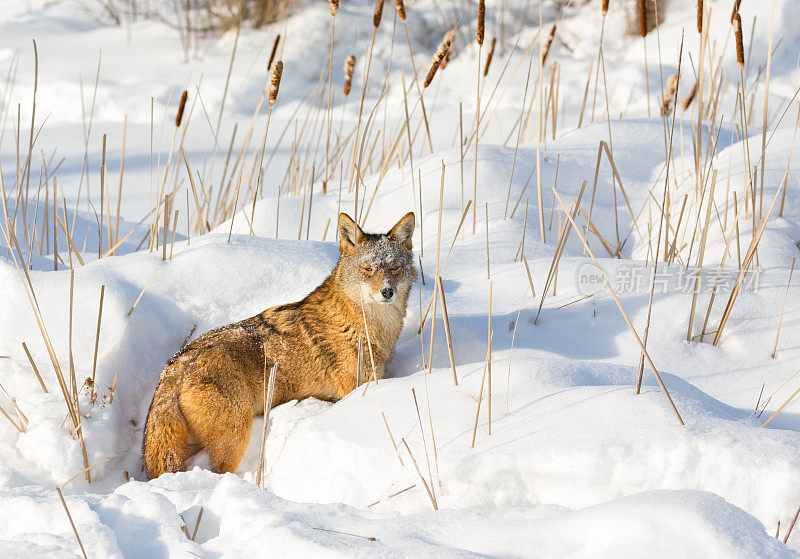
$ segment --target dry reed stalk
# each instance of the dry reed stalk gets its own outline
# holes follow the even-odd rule
[[[485,65],[484,63],[483,77],[487,77],[493,57],[494,52],[496,44],[496,39],[494,36],[491,41],[487,55]]]
[[[716,331],[713,345],[717,345],[719,341],[733,306],[736,300],[747,270],[752,262],[759,243],[776,203],[781,190],[779,188],[772,202],[765,218],[761,220],[760,224],[751,241],[730,296],[722,317]]]
[[[325,174],[322,185],[322,193],[327,194],[327,182],[329,178],[329,155],[332,118],[331,108],[332,102],[332,75],[333,55],[335,36],[335,17],[338,11],[339,4],[339,0],[329,0],[330,12],[332,17],[330,45],[328,65],[328,95],[326,113],[327,127],[325,157]]]
[[[266,439],[268,428],[269,417],[272,406],[275,380],[278,365],[276,361],[270,371],[268,380],[266,374],[267,352],[264,345],[264,401],[263,412],[264,422],[261,437],[261,441],[257,471],[256,476],[256,485],[264,490],[263,480],[263,474],[265,466],[265,451]]]
[[[523,253],[522,258],[523,262],[524,262],[531,289],[532,293],[532,297],[535,298],[536,296],[532,274],[526,257]]]
[[[492,282],[490,279],[489,308],[487,333],[488,349],[488,364],[487,369],[488,373],[487,394],[487,399],[488,409],[487,413],[488,417],[488,435],[492,434],[491,425],[492,427],[492,331],[492,310],[493,288]]]
[[[398,449],[393,436],[384,412],[380,412],[382,417],[385,425],[391,442],[400,463],[404,468],[404,463]],[[403,0],[398,0],[401,2]]]
[[[360,135],[360,130],[366,93],[371,65],[372,56],[376,34],[380,23],[380,19],[382,12],[383,0],[376,0],[375,10],[373,16],[373,31],[369,49],[367,63],[364,74],[364,82],[362,85],[362,93],[360,101],[358,117],[354,138],[353,156],[351,164],[348,192],[352,189],[353,180],[355,179],[356,164]]]
[[[441,299],[444,325],[448,349],[448,353],[453,376],[454,386],[458,386],[458,380],[456,370],[451,333],[443,285],[441,276],[437,276],[437,285]]]
[[[529,62],[522,103],[520,114],[520,124],[515,145],[514,155],[512,161],[512,167],[510,175],[505,208],[504,215],[504,220],[508,214],[508,208],[510,197],[511,188],[513,180],[518,149],[522,133],[522,128],[521,123],[525,109],[531,68],[532,67],[533,51],[529,58]]]
[[[714,204],[714,193],[717,174],[717,170],[714,168],[712,178],[711,187],[707,203],[707,211],[700,244],[700,249],[697,261],[697,271],[695,278],[692,302],[689,319],[689,324],[687,330],[687,341],[691,341],[691,336],[697,299],[699,291],[705,250],[710,221],[711,211]],[[698,213],[701,207],[698,204]]]
[[[268,72],[272,66],[272,64],[276,55],[278,46],[281,38],[281,34],[277,34],[274,41],[270,56],[268,60],[267,68]]]
[[[488,208],[488,202],[485,202],[485,208],[486,242],[486,255],[487,275],[487,279],[491,279],[490,261],[489,246],[489,231]]]
[[[594,59],[590,60],[590,65],[588,73],[582,102],[579,116],[578,127],[579,129],[582,125],[582,122],[587,99],[588,97],[588,92],[591,81],[592,71],[594,64]]]
[[[185,150],[181,148],[181,154],[182,154],[190,181],[197,214],[196,217],[196,222],[199,228],[201,234],[206,233],[210,228],[206,228],[206,224],[202,218],[203,213],[202,210],[194,180]],[[187,223],[190,222],[188,211],[187,208]]]
[[[11,253],[13,257],[16,268],[25,288],[25,292],[32,309],[59,384],[74,430],[77,435],[80,444],[84,466],[88,467],[88,455],[82,433],[82,425],[72,399],[50,338],[45,326],[44,321],[27,268],[21,266],[22,258],[22,253],[11,223],[6,219],[6,228],[0,227],[8,246],[16,251]],[[87,471],[87,481],[91,482],[90,475]]]
[[[58,494],[71,526],[75,535],[84,558],[84,559],[88,559],[86,552],[84,548],[81,540],[66,503],[60,488],[56,486],[56,490]]]
[[[153,272],[135,301],[131,308],[128,312],[126,316],[130,317],[135,309],[147,288],[159,269],[153,270]]]
[[[534,320],[534,325],[538,324],[538,320],[552,279],[558,266],[571,231],[571,222],[565,226],[563,233],[558,239],[553,259],[551,263],[543,290],[536,316]],[[573,211],[573,220],[577,215],[588,182],[584,180]],[[598,152],[598,161],[600,156],[600,152]]]
[[[785,296],[781,311],[778,328],[776,334],[775,340],[771,356],[773,359],[776,356],[778,343],[786,304],[788,298],[789,290],[796,262],[796,258],[793,258],[791,267]]]
[[[786,544],[795,524],[797,520],[800,515],[800,508],[799,506],[792,520],[783,540],[783,543]]]
[[[482,399],[485,380],[489,359],[489,356],[491,349],[487,343],[487,351],[485,359],[478,399],[472,439],[471,448],[475,447],[476,436],[479,419],[480,408],[482,403]],[[493,334],[490,330],[489,339],[490,343]]]
[[[104,283],[101,287],[99,307],[97,324],[96,331],[96,336],[94,352],[92,372],[92,391],[94,392],[96,373],[97,358],[98,354],[100,332],[102,315],[104,296],[104,291],[105,287]]]
[[[615,291],[606,273],[599,263],[585,238],[576,225],[572,216],[568,211],[562,200],[555,189],[553,191],[576,233],[579,237],[584,247],[592,259],[596,267],[602,274],[607,286],[615,301],[627,325],[634,337],[642,353],[643,353],[659,384],[679,422],[683,427],[684,423],[672,399],[657,370],[633,325]]]
[[[433,483],[432,474],[425,436],[422,424],[420,411],[419,410],[418,402],[414,388],[411,388],[412,396],[414,401],[419,423],[420,431],[423,442],[430,483],[431,491],[435,501],[436,500],[435,487]],[[432,418],[430,414],[429,397],[428,400],[428,409],[431,431],[432,444],[434,452],[438,480],[438,454],[436,449]],[[422,376],[425,382],[426,396],[427,398],[427,376]]]
[[[170,252],[169,259],[172,260],[173,254],[175,235],[176,230],[178,221],[179,209],[175,209],[174,216],[172,232],[170,246]]]
[[[122,194],[122,188],[125,160],[126,148],[127,126],[127,116],[125,114],[123,128],[123,137],[121,154],[120,169],[118,185],[117,205],[115,226],[114,243],[115,245],[118,241],[119,225]]]
[[[761,425],[762,428],[764,428],[792,401],[800,392],[800,388],[798,388],[771,416],[770,416],[766,422]]]
[[[769,38],[766,71],[763,114],[762,137],[761,163],[760,167],[761,171],[760,180],[760,195],[759,218],[763,207],[763,192],[765,179],[764,178],[766,150],[766,138],[769,110],[768,110],[771,70],[773,46],[773,35],[774,25],[775,5],[773,1],[771,13],[770,33]]]
[[[706,332],[709,318],[717,292],[720,280],[728,254],[729,254],[732,241],[734,237],[735,231],[732,230],[728,236],[725,248],[723,252],[711,296],[709,302],[702,330],[700,336],[700,341],[702,341]],[[741,211],[746,205],[745,203],[739,208],[737,208],[736,191],[734,191],[734,197],[735,219],[738,223]]]
[[[36,365],[29,351],[25,342],[22,342],[22,346],[36,376],[44,393],[49,393]]]
[[[67,238],[68,247],[76,256],[80,264],[84,267],[85,263],[73,241],[72,237],[69,233],[66,225],[60,216],[56,216],[56,220],[58,224],[62,229],[65,235],[66,240]]]
[[[557,24],[554,23],[552,26],[541,55],[541,67],[544,67],[555,37],[557,28]]]
[[[404,438],[400,438],[407,451],[424,486],[434,509],[434,510],[438,510],[438,506],[435,498],[431,491],[431,489],[429,486],[420,470],[418,465],[407,443]]]

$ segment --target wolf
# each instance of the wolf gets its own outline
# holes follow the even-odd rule
[[[169,360],[162,372],[148,412],[143,439],[143,455],[148,478],[153,479],[166,472],[183,471],[188,457],[203,449],[207,450],[214,472],[236,472],[248,445],[254,417],[263,413],[266,398],[265,371],[277,365],[272,402],[272,407],[291,400],[312,397],[329,401],[339,400],[361,383],[382,377],[402,328],[410,289],[417,276],[412,253],[412,236],[415,224],[414,214],[410,211],[386,234],[366,234],[346,213],[339,214],[340,259],[328,278],[301,301],[272,307],[250,318],[209,331],[188,344]],[[357,380],[358,348],[361,338],[364,358],[361,378]]]

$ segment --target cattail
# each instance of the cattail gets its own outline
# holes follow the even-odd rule
[[[672,111],[672,102],[675,96],[678,83],[678,74],[673,74],[668,80],[666,90],[665,88],[661,109],[661,115],[665,117],[670,115]]]
[[[275,57],[280,40],[281,37],[279,33],[275,39],[269,59],[267,67],[267,72],[269,72]]]
[[[494,36],[491,41],[484,68],[483,76],[486,77],[488,73],[493,56],[495,48],[496,43],[496,39]]]
[[[739,11],[741,0],[735,0],[731,14],[730,22],[733,24],[735,16]]]
[[[543,50],[542,55],[542,59],[541,63],[543,67],[544,66],[550,50],[556,33],[556,24],[554,23],[551,29]]]
[[[647,33],[647,25],[646,20],[647,16],[645,0],[638,0],[638,14],[639,28],[641,37],[645,37]]]
[[[381,21],[383,8],[383,0],[376,0],[373,17],[373,25],[376,30],[379,26]]]
[[[682,108],[685,112],[687,110],[695,98],[698,86],[698,82],[696,80],[691,90],[687,96],[684,100],[682,104]]]
[[[704,0],[697,0],[697,27],[698,33],[702,33],[703,24],[704,10]]]
[[[741,17],[737,11],[734,15],[734,23],[733,21],[736,44],[737,62],[740,68],[743,68],[745,63],[743,41],[742,32],[742,28]]]
[[[439,66],[439,69],[443,71],[445,70],[448,63],[450,59],[451,53],[449,49],[446,53]]]
[[[356,57],[352,54],[347,57],[344,67],[345,75],[345,80],[343,92],[346,97],[350,94],[352,78],[356,62]]]
[[[607,15],[609,4],[609,0],[602,0],[602,15],[605,16]]]
[[[186,102],[187,102],[188,94],[185,89],[182,94],[177,114],[175,122],[175,127],[180,127],[185,108]]]
[[[277,99],[280,84],[283,68],[283,64],[282,60],[278,60],[276,63],[272,73],[270,84],[269,101],[269,107],[271,108],[275,103]]]
[[[430,84],[439,66],[449,50],[452,41],[454,37],[454,31],[452,30],[447,33],[437,49],[432,59],[432,64],[424,83],[424,87],[427,88]]]
[[[396,9],[398,16],[401,20],[401,21],[405,23],[406,21],[406,14],[404,4],[404,0],[396,0]]]
[[[331,16],[335,16],[338,11],[339,4],[339,0],[329,0],[330,10]]]
[[[485,25],[485,4],[484,0],[479,0],[478,14],[477,33],[477,42],[479,46],[482,46],[484,41]]]

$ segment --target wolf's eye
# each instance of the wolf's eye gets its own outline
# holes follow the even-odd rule
[[[373,271],[372,267],[368,266],[362,266],[362,272],[366,273],[367,274],[371,274]]]
[[[396,265],[390,268],[393,273],[396,273],[400,271],[401,267],[400,265]]]

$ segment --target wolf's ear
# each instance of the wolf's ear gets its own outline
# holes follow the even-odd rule
[[[412,249],[412,236],[415,225],[415,217],[413,212],[409,212],[395,224],[388,234],[392,238],[404,244],[405,247],[410,250]]]
[[[345,213],[340,213],[338,220],[338,224],[340,241],[340,250],[342,254],[349,254],[355,250],[356,245],[361,239],[364,233],[361,229],[353,220],[350,216]]]

